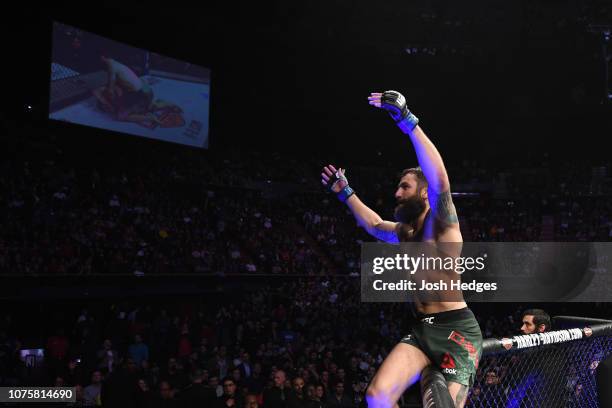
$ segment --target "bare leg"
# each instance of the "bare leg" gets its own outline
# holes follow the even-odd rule
[[[455,404],[455,408],[463,408],[467,398],[469,388],[465,385],[454,382],[448,382],[447,384],[451,397]]]
[[[397,407],[397,402],[404,391],[418,380],[422,370],[432,362],[429,359],[421,350],[414,346],[403,343],[398,343],[386,358],[369,385],[366,396],[369,408],[386,408]]]

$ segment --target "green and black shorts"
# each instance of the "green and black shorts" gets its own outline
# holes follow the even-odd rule
[[[421,350],[441,372],[447,381],[456,382],[470,387],[473,385],[478,364],[482,351],[482,334],[478,323],[472,311],[467,307],[465,308],[426,315],[422,314],[418,315],[419,322],[412,328],[411,332],[401,339],[402,343],[413,345]]]

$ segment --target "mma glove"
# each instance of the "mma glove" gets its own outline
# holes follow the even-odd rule
[[[419,121],[417,117],[408,110],[404,96],[396,91],[390,90],[384,92],[381,97],[381,107],[388,111],[391,116],[398,126],[402,125],[412,131],[417,126]]]
[[[353,189],[349,186],[348,181],[345,175],[345,170],[337,170],[329,179],[327,183],[327,188],[332,192],[334,192],[334,187],[339,183],[344,186],[341,190],[336,193],[337,197],[341,202],[345,202],[349,197],[355,193]]]

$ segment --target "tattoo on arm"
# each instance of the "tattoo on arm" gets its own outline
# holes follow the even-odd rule
[[[435,211],[435,217],[440,220],[448,224],[453,224],[458,223],[458,219],[455,207],[453,203],[452,198],[450,191],[440,193],[436,196],[434,209]]]
[[[463,406],[464,400],[467,396],[468,388],[466,385],[461,385],[456,395],[455,402],[455,407],[458,408],[462,408]]]

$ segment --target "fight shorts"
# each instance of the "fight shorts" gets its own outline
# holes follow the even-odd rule
[[[483,338],[479,325],[472,311],[466,308],[431,314],[418,314],[418,322],[412,328],[411,332],[402,338],[400,342],[412,345],[420,349],[442,373],[447,381],[456,382],[471,387],[474,383],[476,372],[481,354]]]

